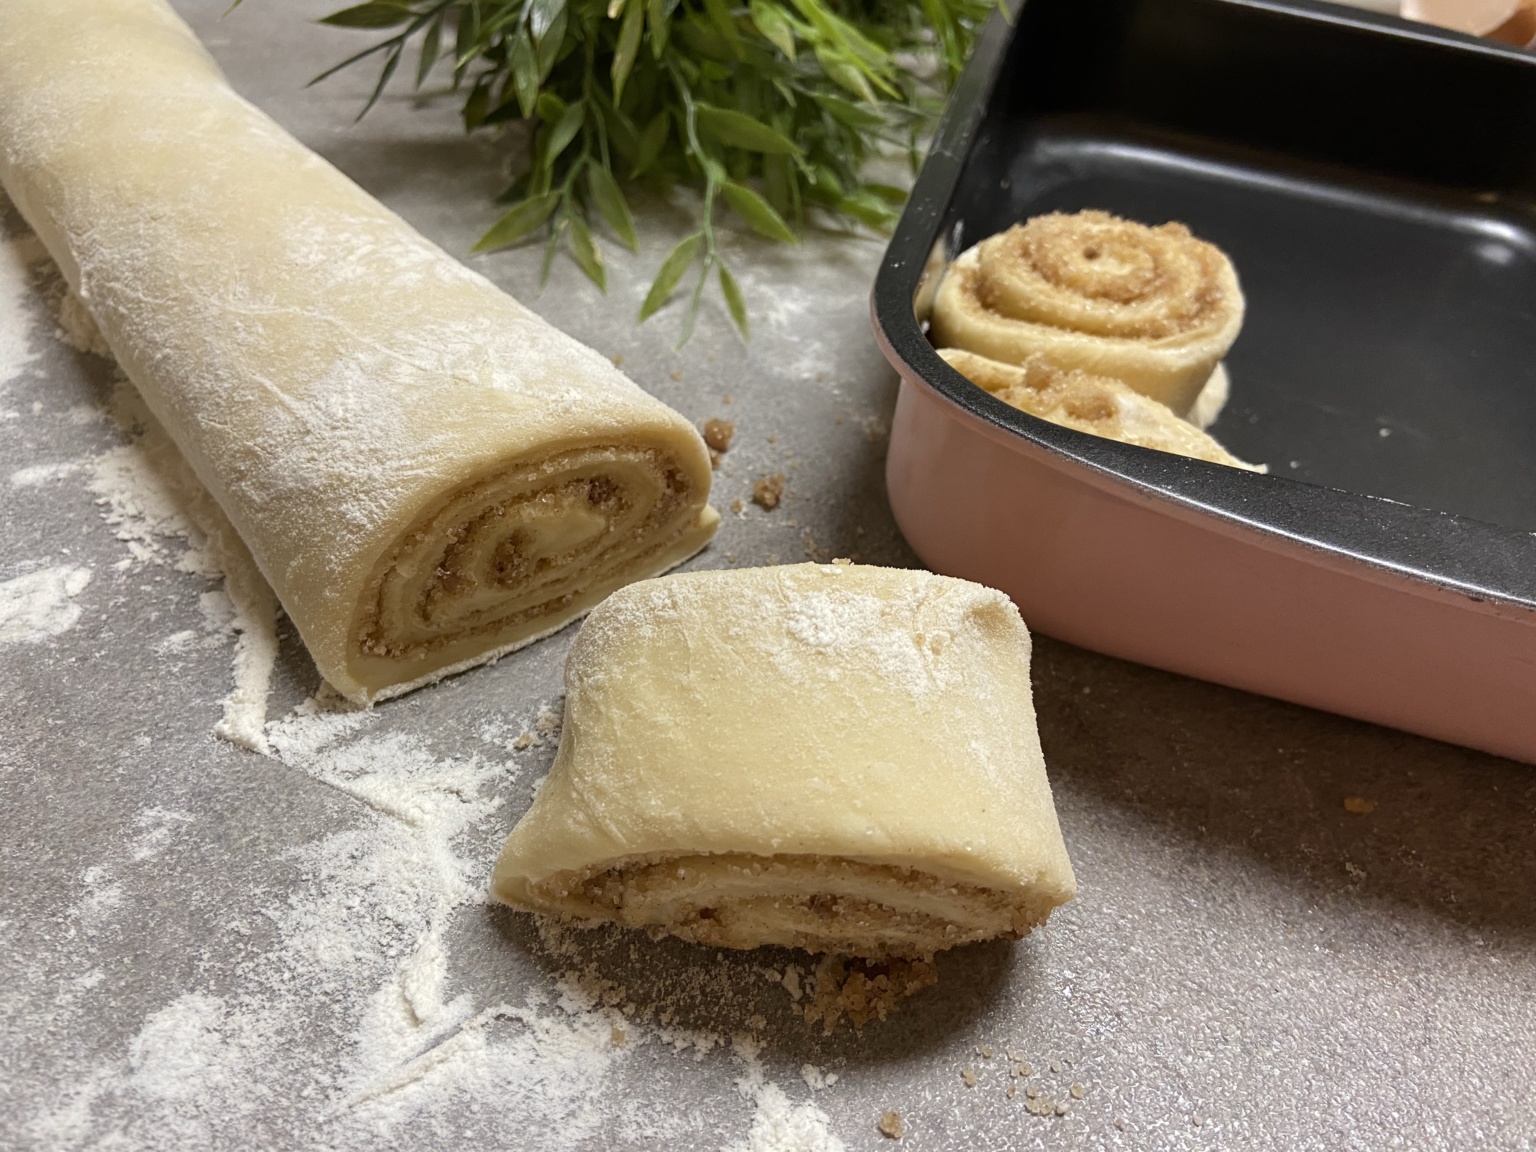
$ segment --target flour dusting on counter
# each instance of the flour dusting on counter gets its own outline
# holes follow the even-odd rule
[[[54,566],[0,582],[0,645],[37,643],[58,635],[72,628],[80,618],[83,609],[74,601],[91,581],[92,573],[88,567],[67,564]]]
[[[676,1009],[636,1006],[628,991],[596,977],[581,933],[557,929],[543,947],[558,970],[487,1004],[456,982],[452,943],[455,920],[485,901],[484,883],[499,836],[499,796],[531,767],[514,759],[435,755],[420,736],[380,730],[381,712],[360,710],[327,693],[268,726],[270,748],[283,764],[357,802],[341,829],[295,850],[303,880],[263,908],[276,935],[242,964],[234,982],[189,987],[147,1016],[124,1050],[86,1070],[60,1104],[28,1125],[32,1140],[54,1148],[249,1147],[249,1117],[276,1107],[323,1147],[342,1150],[409,1145],[412,1134],[465,1108],[493,1115],[500,1132],[536,1131],[566,1149],[597,1139],[614,1120],[614,1100],[601,1091],[619,1066],[653,1047],[699,1056],[727,1047],[723,1036],[688,1031],[673,1019]],[[746,1068],[737,1088],[754,1109],[747,1137],[728,1152],[843,1152],[819,1107],[795,1103],[764,1074],[760,1043],[742,1033],[731,1046],[732,1059]],[[162,852],[191,818],[175,810],[148,808],[135,816],[131,855],[142,860]],[[664,1142],[688,1126],[685,1118],[653,1115],[645,1102],[621,1106],[624,1131]],[[313,1029],[342,1041],[317,1054],[296,1038]],[[525,731],[555,713],[547,704],[526,718]],[[696,990],[718,1001],[722,988]]]
[[[238,534],[127,380],[118,378],[108,410],[131,440],[89,461],[90,486],[106,520],[132,557],[121,564],[157,563],[223,583],[213,595],[222,604],[208,616],[217,629],[234,635],[233,686],[214,734],[256,752],[268,751],[263,733],[271,678],[277,655],[277,602]]]

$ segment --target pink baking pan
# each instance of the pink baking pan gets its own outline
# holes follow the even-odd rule
[[[1389,18],[1302,0],[1030,0],[1012,23],[993,21],[957,89],[879,273],[872,300],[876,337],[901,378],[886,471],[898,525],[928,567],[1006,590],[1033,628],[1100,652],[1536,763],[1536,55]],[[925,338],[925,307],[946,261],[973,242],[1039,212],[1098,208],[1150,223],[1179,219],[1232,256],[1248,299],[1245,329],[1228,358],[1233,397],[1212,432],[1236,455],[1270,465],[1265,476],[1082,435],[1008,407],[947,368]]]

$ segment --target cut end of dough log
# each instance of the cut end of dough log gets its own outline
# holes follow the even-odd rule
[[[696,447],[673,430],[670,443],[600,442],[530,463],[519,463],[455,490],[418,518],[379,562],[359,604],[348,667],[354,696],[377,701],[524,646],[569,624],[626,582],[663,573],[703,549],[719,524],[719,514],[705,503],[709,488],[708,462],[701,446],[683,458],[676,449]]]
[[[1023,891],[945,880],[925,871],[834,856],[761,856],[725,852],[717,855],[678,855],[620,861],[594,871],[560,873],[534,885],[512,874],[497,889],[498,897],[516,906],[580,920],[608,920],[712,947],[740,949],[774,946],[872,958],[925,958],[950,947],[997,938],[1021,939],[1071,895],[1051,888]]]
[[[716,947],[786,946],[869,957],[922,957],[962,943],[1023,936],[1074,895],[1075,885],[1046,778],[1029,690],[1029,634],[1006,595],[971,583],[921,572],[842,564],[683,574],[633,585],[614,594],[588,617],[567,664],[565,725],[553,771],[502,850],[491,885],[498,899],[530,911],[588,920],[607,920]]]

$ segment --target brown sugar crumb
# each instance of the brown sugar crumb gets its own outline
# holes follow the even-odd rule
[[[1374,811],[1376,806],[1374,802],[1361,796],[1350,796],[1343,799],[1343,807],[1348,812],[1361,815],[1368,814]]]
[[[1006,1099],[1013,1099],[1017,1093],[1017,1085],[1010,1085],[1006,1093]]]
[[[857,1031],[874,1019],[884,1020],[900,1001],[937,982],[937,969],[925,960],[873,960],[826,955],[822,957],[811,980],[812,992],[803,1014],[808,1023],[822,1022],[824,1033],[830,1035],[841,1018],[845,1016]]]
[[[960,1074],[967,1087],[975,1087],[977,1083],[977,1075],[975,1069],[970,1067],[965,1067]]]
[[[1085,1086],[1079,1082],[1074,1082],[1069,1089],[1069,1093],[1073,1099],[1080,1100],[1084,1098],[1085,1092]]]
[[[740,515],[743,511],[744,507],[743,503],[740,499],[736,499],[731,502],[730,508],[733,514]]]
[[[895,1111],[884,1111],[876,1127],[880,1133],[890,1139],[899,1140],[904,1136],[905,1126],[901,1115]]]
[[[994,1053],[991,1046],[983,1044],[977,1046],[976,1050],[978,1055],[985,1059],[991,1059]]]
[[[1026,1109],[1031,1113],[1038,1116],[1048,1116],[1054,1114],[1056,1109],[1055,1102],[1049,1098],[1041,1096],[1029,1098],[1026,1102]]]
[[[1032,1066],[1024,1062],[1019,1062],[1014,1065],[1012,1069],[1012,1075],[1016,1077],[1022,1077],[1027,1078],[1033,1074]]]
[[[621,367],[623,363],[623,358],[622,354],[616,354],[611,357],[612,362],[615,367]]]
[[[753,502],[766,510],[773,510],[779,506],[785,489],[785,477],[783,473],[776,473],[755,482],[753,492]]]
[[[616,1048],[621,1047],[625,1044],[627,1038],[627,1034],[624,1029],[614,1026],[611,1030],[610,1039],[611,1045]]]
[[[723,419],[713,418],[704,423],[703,435],[706,443],[712,450],[721,453],[728,451],[736,430],[734,423]]]
[[[683,378],[683,374],[680,370],[676,370],[671,373],[671,379],[675,381],[681,381]]]

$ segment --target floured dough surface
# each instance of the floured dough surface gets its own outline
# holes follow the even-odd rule
[[[236,528],[327,680],[355,701],[377,700],[561,628],[625,582],[664,571],[702,548],[714,531],[708,451],[690,422],[646,394],[601,355],[569,338],[438,248],[234,92],[183,21],[161,0],[3,0],[0,4],[0,181],[50,251],[127,375]]]
[[[688,573],[635,584],[614,594],[589,616],[567,662],[565,726],[553,771],[502,850],[492,882],[497,897],[524,909],[650,928],[714,946],[784,945],[870,956],[921,956],[967,941],[1023,935],[1072,897],[1076,885],[1057,821],[1036,729],[1029,680],[1030,636],[1009,599],[993,589],[924,572],[842,564]]]

